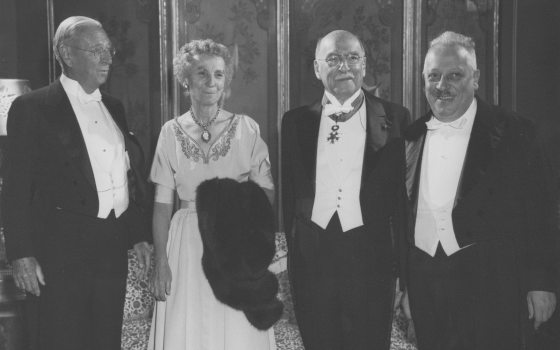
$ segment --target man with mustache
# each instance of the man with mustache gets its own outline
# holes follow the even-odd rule
[[[38,306],[38,329],[29,329],[32,338],[38,330],[38,350],[120,350],[120,345],[127,272],[127,250],[133,245],[145,272],[150,263],[149,232],[139,203],[145,193],[141,147],[128,131],[122,102],[98,90],[99,86],[106,82],[115,52],[107,35],[99,22],[87,17],[68,17],[59,25],[53,40],[54,54],[62,69],[61,78],[48,86],[21,96],[14,100],[8,115],[8,130],[2,210],[5,232],[7,254],[13,265],[15,284],[28,293],[26,302]]]
[[[404,131],[407,142],[407,189],[411,211],[411,218],[408,289],[410,304],[420,350],[506,350],[521,349],[527,342],[528,330],[538,327],[550,317],[555,308],[555,252],[557,241],[554,225],[554,200],[552,196],[550,177],[542,150],[535,137],[535,128],[531,121],[485,102],[476,95],[480,73],[476,66],[475,44],[471,38],[452,32],[445,32],[431,42],[424,63],[425,95],[432,110]]]
[[[404,221],[406,205],[404,179],[404,140],[399,136],[410,116],[404,107],[380,99],[361,89],[366,69],[365,49],[359,39],[349,31],[336,30],[319,39],[315,54],[314,68],[317,79],[321,80],[325,89],[322,99],[313,104],[288,111],[282,120],[282,186],[284,222],[289,244],[289,271],[295,298],[295,312],[306,350],[343,350],[388,349],[396,278],[399,272],[400,243],[405,237]]]

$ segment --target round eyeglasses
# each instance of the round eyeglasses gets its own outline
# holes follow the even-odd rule
[[[112,58],[114,57],[116,53],[116,49],[112,46],[108,47],[99,47],[92,49],[85,49],[75,46],[69,46],[75,49],[92,53],[97,59],[100,59],[107,56],[108,54]]]
[[[317,61],[325,61],[329,67],[336,67],[340,66],[343,62],[345,62],[350,66],[356,66],[360,64],[362,60],[366,56],[361,56],[357,54],[346,54],[344,55],[331,55],[324,59],[322,59],[316,58]]]

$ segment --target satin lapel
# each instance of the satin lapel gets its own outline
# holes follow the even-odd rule
[[[48,93],[47,100],[52,108],[46,116],[46,118],[53,127],[64,148],[70,157],[73,163],[77,166],[94,189],[96,189],[95,180],[89,157],[83,136],[76,117],[69,100],[60,82],[56,81],[51,87]]]
[[[406,184],[408,200],[416,206],[418,195],[420,173],[422,161],[422,157],[427,130],[426,123],[431,117],[431,113],[428,113],[412,124],[409,128],[405,130],[406,167]]]
[[[489,105],[477,98],[477,110],[465,158],[463,169],[456,196],[455,205],[457,205],[472,189],[486,173],[488,167],[492,162],[496,148],[502,137],[505,125],[496,121]]]
[[[320,122],[321,114],[321,106],[320,102],[318,102],[311,106],[310,107],[308,113],[300,118],[299,121],[297,131],[297,141],[302,154],[301,153],[303,167],[313,188],[315,187],[315,178],[317,158],[317,146]]]
[[[362,179],[365,179],[374,168],[377,158],[377,153],[388,141],[396,136],[396,130],[392,128],[393,120],[393,116],[387,115],[384,107],[381,101],[367,93],[365,93],[366,113],[366,143],[364,153],[364,159],[362,173]]]
[[[128,129],[126,123],[125,117],[116,104],[111,101],[111,99],[107,98],[103,92],[102,95],[102,101],[105,106],[109,112],[116,125],[117,125],[123,136],[125,144],[125,149],[128,150],[130,141]]]

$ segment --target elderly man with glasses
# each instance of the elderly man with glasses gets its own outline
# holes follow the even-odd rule
[[[27,302],[38,306],[38,330],[38,343],[41,350],[87,349],[120,350],[120,344],[127,271],[127,249],[133,245],[142,265],[149,266],[148,230],[140,204],[145,189],[141,170],[142,156],[140,147],[127,128],[123,105],[116,99],[99,91],[99,86],[106,82],[115,51],[100,23],[88,17],[71,17],[64,20],[58,28],[53,41],[55,56],[62,68],[61,78],[49,86],[16,98],[9,112],[3,206],[7,254],[13,265],[15,284],[28,293]]]
[[[389,349],[390,331],[395,284],[400,268],[400,243],[405,235],[403,224],[405,220],[405,174],[404,143],[400,134],[409,119],[409,112],[401,106],[379,99],[361,88],[366,69],[365,49],[359,39],[349,31],[335,30],[319,40],[316,48],[314,65],[316,77],[323,82],[324,90],[322,99],[311,105],[294,109],[284,115],[282,123],[282,186],[284,222],[289,244],[289,270],[294,293],[296,315],[306,350],[334,350]]]

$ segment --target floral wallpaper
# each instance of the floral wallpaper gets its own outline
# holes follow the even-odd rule
[[[493,81],[492,83],[493,66],[494,62],[492,57],[493,37],[492,33],[493,29],[493,21],[494,1],[490,0],[470,0],[466,1],[446,0],[424,0],[423,8],[424,18],[424,28],[423,32],[425,35],[422,55],[427,51],[428,42],[446,30],[452,30],[472,37],[475,41],[478,67],[481,72],[478,95],[485,96],[487,101],[492,101]]]
[[[234,113],[243,113],[249,115],[259,123],[263,139],[267,140],[267,129],[269,121],[267,114],[268,102],[268,61],[268,1],[258,0],[186,0],[183,4],[180,17],[186,20],[186,33],[180,33],[180,45],[194,39],[210,38],[227,46],[233,54],[236,67],[231,87],[232,93],[230,97],[226,102],[225,108]],[[182,111],[186,110],[186,106],[182,106]]]
[[[117,51],[114,58],[109,78],[107,82],[101,89],[120,99],[125,107],[129,129],[134,133],[141,144],[145,153],[149,155],[156,142],[151,136],[152,121],[159,119],[151,114],[154,91],[159,91],[159,87],[153,86],[150,80],[150,69],[159,68],[159,63],[150,61],[150,51],[159,44],[147,40],[150,36],[150,31],[157,28],[157,1],[147,0],[124,0],[120,1],[104,0],[98,0],[94,2],[86,0],[59,0],[54,2],[55,25],[68,16],[77,15],[89,16],[100,21]],[[159,80],[154,83],[159,85]]]

